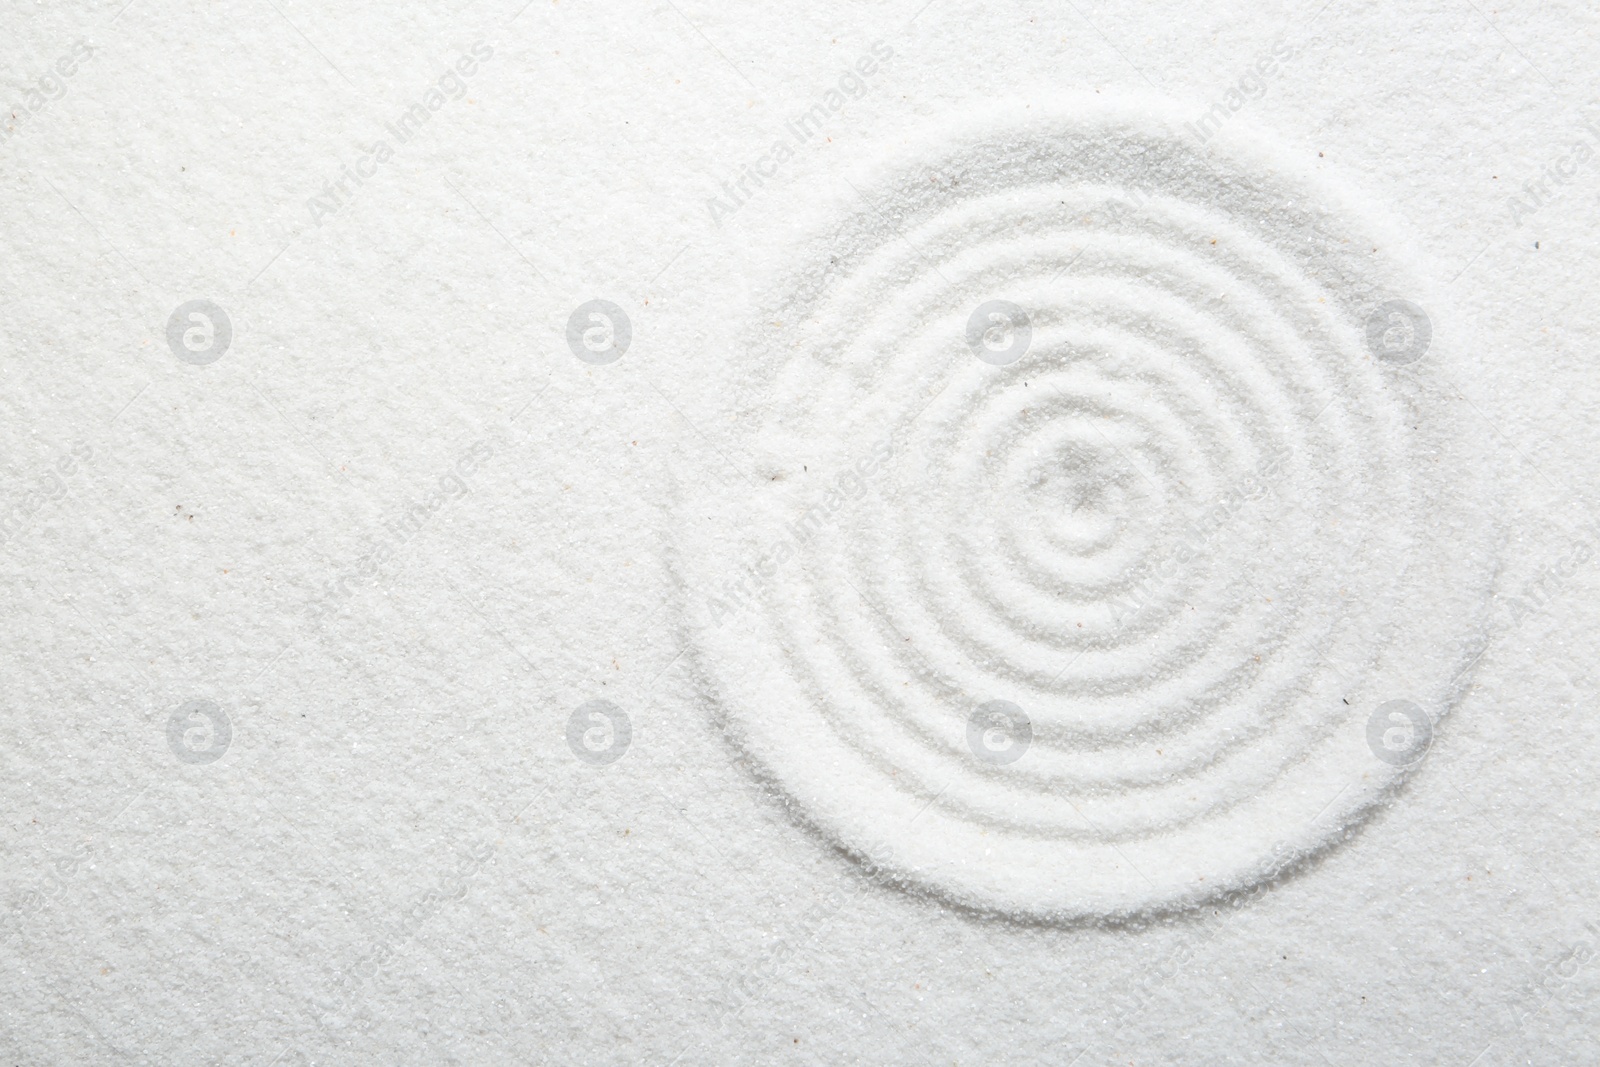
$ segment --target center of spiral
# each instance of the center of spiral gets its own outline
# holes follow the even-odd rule
[[[1029,522],[1035,534],[1047,536],[1074,552],[1090,554],[1113,538],[1128,519],[1129,500],[1126,487],[1127,465],[1107,448],[1076,439],[1034,457],[1023,478],[1018,499],[1029,501]]]

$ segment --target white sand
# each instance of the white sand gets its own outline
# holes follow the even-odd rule
[[[221,5],[15,5],[4,15],[0,218],[0,573],[10,610],[0,636],[0,1056],[13,1063],[1360,1063],[1567,1064],[1593,1060],[1600,799],[1595,380],[1599,114],[1582,85],[1599,58],[1594,14],[1575,6],[853,5]]]

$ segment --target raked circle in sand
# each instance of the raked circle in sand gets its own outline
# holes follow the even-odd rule
[[[1456,332],[1394,253],[1392,228],[1246,139],[1199,143],[1160,108],[1093,106],[1069,113],[1019,109],[917,138],[825,206],[760,304],[726,405],[747,481],[685,481],[677,556],[694,667],[729,733],[808,823],[894,879],[975,908],[1048,921],[1121,916],[1191,905],[1261,881],[1339,837],[1394,790],[1409,761],[1374,755],[1368,720],[1386,701],[1411,701],[1436,722],[1457,698],[1480,646],[1494,543],[1452,398],[1436,373],[1455,356]]]

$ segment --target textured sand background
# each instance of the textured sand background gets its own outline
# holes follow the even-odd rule
[[[192,6],[8,5],[0,51],[8,112],[0,152],[0,572],[8,607],[0,641],[0,1053],[15,1063],[651,1062],[1560,1064],[1593,1060],[1600,928],[1595,699],[1600,553],[1594,372],[1600,107],[1584,83],[1600,58],[1595,15],[1574,5],[1066,5],[910,3],[775,10],[702,4],[462,3],[329,9],[274,0]],[[761,285],[790,266],[789,213],[925,125],[1015,97],[1160,95],[1199,118],[1220,101],[1235,128],[1405,222],[1407,252],[1467,339],[1441,366],[1496,487],[1490,502],[1504,528],[1489,642],[1462,700],[1401,792],[1349,840],[1257,894],[1129,925],[1034,925],[972,914],[864,876],[731,746],[687,664],[668,549],[678,525],[671,486],[737,479],[749,460],[718,418]],[[632,336],[613,363],[576,358],[567,323],[591,299],[622,308]],[[232,327],[226,350],[185,330],[191,300],[221,307]],[[824,128],[799,140],[787,124],[820,103]],[[574,711],[608,700],[610,733]]]

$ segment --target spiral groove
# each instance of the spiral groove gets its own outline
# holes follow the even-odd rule
[[[1357,719],[1397,687],[1447,708],[1457,652],[1407,638],[1405,622],[1452,565],[1427,534],[1440,503],[1462,488],[1420,459],[1454,434],[1413,368],[1405,379],[1367,350],[1366,308],[1407,280],[1369,251],[1354,219],[1333,214],[1250,155],[1235,160],[1187,142],[1164,121],[1126,115],[1066,118],[957,136],[870,184],[804,253],[762,314],[756,377],[742,397],[756,484],[694,497],[683,563],[695,656],[733,731],[813,822],[853,851],[882,854],[905,879],[977,907],[1050,918],[1120,914],[1189,903],[1250,882],[1330,839],[1387,788],[1392,774],[1366,756]],[[1006,715],[973,727],[974,710],[993,700],[1026,714],[1026,751],[988,759],[1014,740]],[[1471,630],[1483,575],[1475,571],[1438,606]]]

